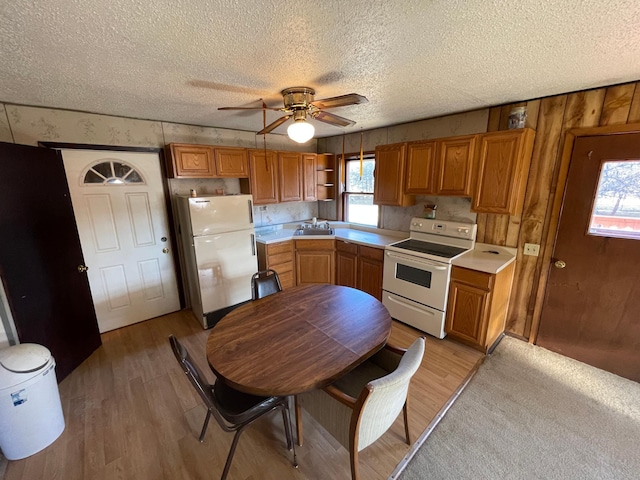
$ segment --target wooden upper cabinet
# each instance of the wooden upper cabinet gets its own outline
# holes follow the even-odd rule
[[[281,202],[302,201],[303,195],[303,179],[302,154],[294,152],[278,152],[278,163],[279,175],[280,195],[279,200]]]
[[[302,154],[303,172],[303,201],[313,201],[318,200],[317,189],[318,178],[317,165],[317,154],[306,154]]]
[[[215,147],[214,152],[215,168],[216,176],[220,177],[241,178],[249,177],[249,170],[247,152],[245,148],[222,147]]]
[[[435,191],[433,178],[434,176],[434,166],[436,154],[436,141],[425,141],[423,142],[413,142],[408,144],[407,151],[407,167],[405,189],[405,193],[418,194],[433,194]]]
[[[477,162],[476,182],[472,205],[472,210],[476,212],[515,215],[521,212],[531,158],[535,133],[531,128],[493,132],[481,135]]]
[[[270,150],[254,149],[248,150],[250,170],[250,190],[255,205],[278,203],[279,200],[278,175],[278,165],[276,152]]]
[[[472,196],[472,169],[475,149],[476,135],[470,135],[447,138],[438,140],[438,158],[436,166],[436,177],[435,194],[438,195]]]
[[[416,199],[404,193],[405,183],[405,159],[407,144],[405,143],[377,146],[375,150],[375,170],[374,193],[374,204],[380,205],[399,206],[408,206],[414,203]]]
[[[192,177],[203,178],[211,178],[215,177],[214,150],[213,146],[182,144],[170,144],[168,149],[170,158],[169,167],[170,171],[169,176],[177,178],[188,178]]]

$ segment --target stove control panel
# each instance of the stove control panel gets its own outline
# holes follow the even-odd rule
[[[411,222],[410,229],[411,232],[429,233],[430,234],[456,238],[472,240],[475,240],[477,226],[475,224],[449,221],[435,220],[431,219],[413,218]]]

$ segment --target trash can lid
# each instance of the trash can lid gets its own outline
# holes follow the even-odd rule
[[[0,350],[0,364],[6,369],[15,373],[27,373],[36,371],[45,366],[51,357],[51,352],[45,347],[41,345],[29,343],[24,343]]]

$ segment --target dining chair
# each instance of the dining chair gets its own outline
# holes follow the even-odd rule
[[[198,441],[203,442],[210,418],[213,416],[224,431],[235,433],[227,458],[222,475],[221,480],[226,480],[240,435],[246,427],[262,416],[276,409],[281,410],[283,419],[288,449],[294,452],[292,464],[296,469],[298,467],[292,433],[289,409],[289,401],[287,397],[264,397],[247,394],[231,388],[219,379],[212,385],[207,382],[201,371],[194,362],[186,349],[174,335],[170,335],[169,339],[174,354],[190,382],[197,391],[207,407],[207,413],[200,436]]]
[[[278,292],[282,291],[282,287],[278,275],[276,271],[272,269],[268,269],[257,272],[251,277],[252,298],[254,300],[259,299]]]
[[[305,409],[349,451],[350,457],[352,480],[359,480],[358,453],[381,437],[392,425],[401,411],[403,411],[406,443],[411,444],[408,413],[408,391],[410,380],[421,364],[425,348],[425,339],[420,337],[406,350],[388,344],[366,361],[322,390],[316,390],[302,395],[302,403]]]

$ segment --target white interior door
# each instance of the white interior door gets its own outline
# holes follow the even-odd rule
[[[159,158],[157,153],[83,150],[62,150],[63,158],[85,262],[89,268],[87,272],[100,330],[104,332],[179,310],[179,299],[169,229]]]

